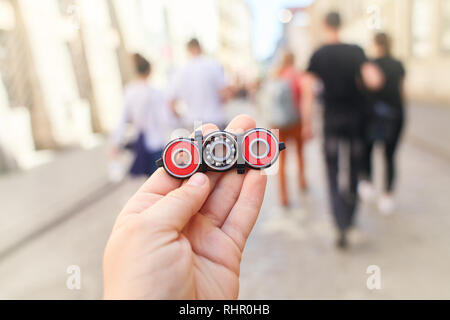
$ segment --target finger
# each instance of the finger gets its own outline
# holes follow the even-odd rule
[[[203,125],[195,130],[191,135],[191,137],[194,137],[196,131],[202,131],[203,136],[205,136],[210,133],[216,131],[220,130],[219,129],[217,126],[217,125],[210,123]]]
[[[121,213],[120,216],[131,214],[141,213],[159,200],[164,196],[173,190],[180,187],[185,180],[172,177],[163,168],[159,168],[140,188],[127,203]],[[211,124],[206,124],[196,129],[202,131],[203,135],[205,135],[211,132],[218,130],[218,126]]]
[[[148,214],[149,219],[153,220],[158,227],[169,230],[177,230],[179,233],[189,221],[193,215],[197,213],[204,203],[210,192],[210,186],[208,177],[202,173],[196,173],[189,179],[187,183],[182,185],[181,187],[170,192],[164,197],[159,200],[151,207],[143,213]]]
[[[163,167],[157,169],[155,173],[142,185],[138,191],[138,193],[147,193],[156,194],[164,196],[169,192],[181,186],[182,180],[177,178],[173,177],[166,172]]]
[[[245,114],[241,114],[241,115],[236,116],[229,124],[226,129],[226,131],[236,133],[240,131],[243,132],[253,128],[256,126],[255,120],[250,116]]]
[[[239,196],[241,190],[245,175],[239,174],[234,170],[224,174],[224,173],[217,175],[211,178],[212,192],[201,210],[202,214],[210,218],[214,225],[220,227],[223,223],[236,202]],[[250,130],[256,126],[254,119],[246,115],[241,115],[234,118],[230,123],[226,129],[226,131],[233,132],[235,133],[240,131],[244,132]]]
[[[214,184],[213,190],[201,210],[202,214],[210,219],[213,224],[218,227],[222,226],[226,218],[235,204],[239,196],[243,183],[245,175],[232,171],[219,176],[218,176]]]
[[[182,181],[179,179],[174,178],[167,174],[163,168],[159,168],[128,201],[119,215],[118,220],[121,220],[122,218],[131,214],[139,214],[151,206],[169,192],[177,188],[181,185]]]
[[[238,200],[223,224],[222,229],[229,237],[233,239],[240,249],[243,250],[246,241],[257,219],[264,197],[265,189],[267,181],[267,177],[259,171],[251,170],[246,175],[244,181]]]

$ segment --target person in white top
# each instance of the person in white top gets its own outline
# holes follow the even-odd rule
[[[148,81],[151,71],[151,65],[145,58],[138,54],[133,56],[138,78],[125,88],[124,97],[124,105],[123,112],[116,130],[112,133],[113,155],[117,155],[121,147],[124,147],[125,141],[125,133],[128,125],[131,125],[137,134],[137,138],[132,146],[135,154],[135,158],[130,170],[130,175],[150,175],[157,169],[155,161],[161,156],[170,119],[170,112],[167,100],[163,92],[153,87]]]
[[[177,72],[172,80],[171,86],[169,90],[170,104],[173,112],[183,119],[184,125],[191,127],[198,122],[207,123],[214,123],[221,127],[225,124],[225,116],[222,103],[230,97],[231,93],[229,88],[226,83],[224,71],[221,65],[211,58],[204,55],[200,44],[198,40],[194,38],[188,42],[187,49],[190,56],[190,60],[182,69]],[[183,101],[188,108],[183,113],[178,115],[175,107],[178,100]]]

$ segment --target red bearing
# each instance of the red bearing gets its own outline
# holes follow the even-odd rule
[[[198,169],[200,165],[200,158],[199,149],[192,140],[184,138],[180,138],[173,141],[168,144],[165,149],[163,155],[163,163],[166,170],[169,174],[175,177],[180,178],[186,178],[192,176]],[[176,161],[177,156],[182,153],[187,160],[181,164]]]
[[[266,168],[272,165],[277,159],[280,151],[279,148],[279,143],[276,137],[269,130],[258,128],[249,131],[244,135],[243,140],[243,147],[244,159],[247,164],[252,167],[258,169],[262,168]],[[256,145],[257,152],[254,151]]]

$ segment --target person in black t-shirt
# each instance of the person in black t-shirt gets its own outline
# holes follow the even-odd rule
[[[386,214],[392,213],[394,206],[392,194],[395,176],[395,165],[394,158],[400,136],[403,128],[404,118],[403,85],[405,74],[405,70],[401,62],[393,58],[390,51],[391,45],[390,37],[385,33],[377,33],[374,38],[374,45],[377,57],[373,62],[381,69],[384,79],[383,84],[379,90],[369,93],[369,96],[372,102],[372,107],[369,114],[368,125],[368,130],[366,140],[366,152],[363,170],[363,179],[360,183],[359,188],[359,193],[363,199],[373,198],[374,193],[374,189],[371,184],[371,178],[372,170],[371,159],[373,147],[375,142],[381,142],[384,146],[384,156],[386,163],[386,175],[384,193],[379,202],[379,207],[380,211]]]
[[[353,225],[357,201],[357,187],[361,163],[364,155],[363,128],[363,123],[366,106],[366,100],[363,93],[363,86],[370,88],[376,88],[380,86],[381,78],[376,68],[367,63],[367,59],[362,49],[356,45],[341,43],[339,37],[340,17],[338,13],[332,12],[325,17],[324,30],[326,43],[312,55],[303,84],[302,118],[303,122],[303,133],[306,139],[311,135],[311,125],[312,109],[315,97],[314,92],[315,82],[321,79],[324,89],[323,93],[324,109],[324,149],[332,210],[338,230],[337,247],[342,248],[347,247],[347,235],[355,233]],[[348,190],[341,190],[338,183],[338,159],[343,145],[347,145],[349,150],[348,181]]]

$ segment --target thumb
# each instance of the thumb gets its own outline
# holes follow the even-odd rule
[[[173,190],[157,202],[150,208],[146,212],[155,222],[163,226],[167,226],[175,229],[181,231],[193,215],[198,212],[208,197],[210,190],[210,185],[208,177],[202,173],[196,173],[187,182],[177,189]]]

